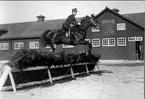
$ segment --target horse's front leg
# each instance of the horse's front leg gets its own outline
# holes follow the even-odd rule
[[[52,53],[53,51],[54,53],[55,49],[53,45],[53,44],[49,45],[51,46]]]
[[[86,41],[82,40],[84,41],[81,41],[77,44],[80,45],[84,45],[85,47],[85,51],[87,55],[91,53],[92,49],[92,46],[90,42]]]

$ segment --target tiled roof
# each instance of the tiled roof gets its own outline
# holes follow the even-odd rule
[[[142,26],[145,28],[145,12],[141,12],[143,13],[134,13],[128,14],[124,14],[122,15],[129,19]]]
[[[23,38],[36,37],[40,37],[41,34],[46,30],[57,30],[62,28],[62,23],[66,20],[64,19],[58,19],[56,20],[46,20],[42,22],[28,22],[18,23],[8,24],[0,25],[1,26],[3,26],[7,28],[8,29],[8,33],[5,34],[0,37],[0,39],[16,38],[22,37]],[[79,19],[81,18],[77,18],[77,21],[81,20]]]
[[[8,33],[5,34],[0,37],[1,38],[9,38],[24,37],[39,36],[46,30],[48,29],[51,30],[59,29],[61,28],[61,24],[62,24],[64,20],[62,19],[58,20],[48,20],[41,22],[29,22],[19,23],[9,24],[5,24],[4,27],[8,28]]]
[[[4,26],[0,26],[0,36],[8,32],[8,31]]]

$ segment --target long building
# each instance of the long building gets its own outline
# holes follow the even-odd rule
[[[145,12],[140,13],[126,14],[120,14],[118,9],[111,9],[107,7],[106,8],[102,10],[99,14],[96,15],[96,19],[100,22],[101,30],[98,30],[90,26],[87,32],[86,40],[90,41],[93,47],[92,49],[92,53],[102,54],[101,55],[101,59],[104,60],[143,60],[144,39],[145,16]],[[52,30],[61,29],[61,26],[65,19],[51,20],[45,20],[45,17],[41,15],[42,16],[37,16],[38,20],[34,22],[12,23],[14,24],[1,24],[0,27],[5,27],[8,31],[8,32],[0,36],[0,60],[8,60],[10,55],[14,52],[21,48],[34,49],[39,50],[40,48],[39,39],[42,33],[46,30]],[[60,45],[57,48],[58,51],[61,47],[65,49],[65,50],[77,52],[77,51],[81,51],[83,48],[82,46],[78,46],[74,47],[69,45]],[[44,48],[49,51],[49,47]],[[80,19],[81,18],[76,19],[79,21]]]

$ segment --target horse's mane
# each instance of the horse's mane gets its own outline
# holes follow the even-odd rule
[[[89,17],[87,14],[86,16],[82,18],[80,24],[81,22],[81,24],[85,22]]]

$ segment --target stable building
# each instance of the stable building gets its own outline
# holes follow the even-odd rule
[[[109,9],[107,6],[106,8],[96,15],[96,19],[99,21],[101,29],[99,30],[96,29],[92,27],[89,28],[87,32],[86,40],[87,40],[93,45],[92,52],[93,53],[101,54],[101,59],[104,60],[141,60],[143,59],[144,39],[144,30],[145,24],[144,26],[145,21],[144,16],[145,18],[145,13],[127,14],[122,15],[120,14],[118,9]],[[14,52],[22,48],[39,50],[40,49],[39,39],[42,33],[47,30],[54,30],[61,29],[61,26],[65,19],[51,20],[45,20],[45,16],[39,15],[41,16],[37,16],[38,20],[39,21],[31,22],[16,23],[10,24],[4,24],[0,25],[8,30],[8,32],[0,36],[0,60],[8,60],[10,55]],[[83,50],[83,46],[76,46],[76,47],[68,45],[62,45],[64,44],[60,45],[56,45],[58,51],[60,47],[61,47],[68,51],[78,52]],[[49,51],[49,47],[44,48]],[[80,21],[80,17],[76,20]]]
[[[97,15],[96,18],[99,22],[101,26],[101,30],[100,31],[96,30],[96,31],[91,28],[87,31],[90,31],[90,33],[88,33],[87,38],[91,40],[93,48],[93,53],[99,53],[102,55],[102,59],[112,60],[116,59],[121,60],[119,59],[130,60],[142,60],[143,58],[144,32],[144,27],[130,19],[129,18],[130,15],[123,15],[119,14],[119,10],[117,9],[110,9],[106,7],[106,8]],[[145,17],[145,13],[144,12],[143,16],[138,17],[138,20],[143,19],[139,17]],[[141,21],[144,21],[145,23],[145,19]]]

